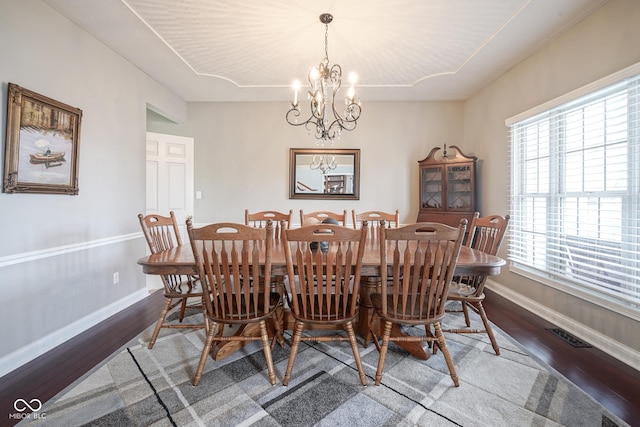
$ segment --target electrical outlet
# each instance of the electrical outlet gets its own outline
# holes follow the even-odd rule
[[[113,275],[113,284],[115,284],[119,283],[119,272],[114,272]]]

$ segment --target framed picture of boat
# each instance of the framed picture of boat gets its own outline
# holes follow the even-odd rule
[[[10,82],[8,86],[7,119],[5,146],[4,181],[3,190],[6,193],[32,193],[77,195],[79,191],[78,182],[78,161],[82,112],[81,110],[23,88]]]

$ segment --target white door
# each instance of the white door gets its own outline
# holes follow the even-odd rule
[[[180,227],[183,244],[188,244],[185,222],[188,215],[193,215],[194,207],[194,138],[147,132],[146,146],[146,214],[157,213],[168,217],[169,211],[174,211]],[[162,286],[158,277],[149,276],[147,278],[147,288],[154,289]]]

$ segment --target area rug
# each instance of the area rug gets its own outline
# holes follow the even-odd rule
[[[288,388],[281,384],[289,353],[290,335],[286,335],[286,346],[276,345],[273,354],[278,382],[274,387],[268,381],[261,344],[254,341],[221,362],[208,359],[200,385],[194,387],[191,383],[204,341],[203,330],[163,330],[153,349],[147,349],[146,344],[152,332],[150,327],[134,341],[43,406],[41,413],[47,417],[23,425],[65,426],[368,426],[628,426],[625,422],[616,417],[562,376],[530,355],[499,329],[494,328],[502,355],[496,356],[486,336],[482,334],[445,334],[460,380],[460,387],[454,387],[441,352],[425,361],[416,359],[394,344],[390,344],[381,387],[373,385],[378,353],[373,344],[360,348],[369,386],[363,387],[360,383],[348,342],[302,343]],[[463,315],[447,314],[443,326],[454,328],[463,325]],[[198,315],[192,315],[184,321],[198,323]],[[472,312],[474,323],[481,320]]]

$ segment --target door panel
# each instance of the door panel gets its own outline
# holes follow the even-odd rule
[[[194,205],[194,142],[193,138],[148,132],[146,146],[146,214],[156,213],[161,215],[168,216],[170,211],[174,211],[179,224],[183,244],[188,244],[185,221],[188,215],[193,215]],[[161,284],[158,277],[148,276],[147,281],[147,288],[156,288]]]

